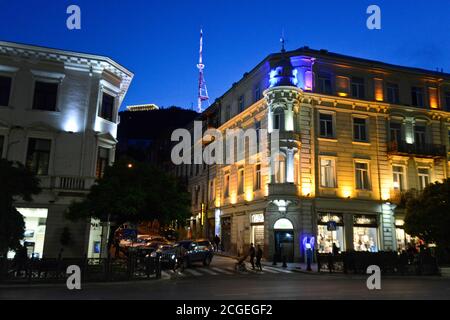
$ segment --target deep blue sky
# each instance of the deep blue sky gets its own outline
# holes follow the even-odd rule
[[[0,0],[0,39],[105,55],[110,56],[136,74],[124,104],[155,103],[162,106],[177,105],[189,108],[196,100],[198,47],[199,27],[203,27],[205,35],[205,74],[212,101],[226,91],[232,84],[269,54],[280,50],[279,41],[281,30],[285,30],[288,51],[305,45],[318,49],[324,48],[336,52],[398,64],[431,69],[441,68],[450,73],[450,0],[409,1],[405,0],[322,0],[267,1],[263,0],[130,0],[126,1],[108,0]],[[66,27],[66,8],[71,4],[80,5],[82,12],[82,31],[69,31]],[[371,31],[366,28],[366,9],[371,4],[380,5],[382,12],[382,31]]]

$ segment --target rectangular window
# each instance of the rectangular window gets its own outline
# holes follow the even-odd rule
[[[109,149],[103,147],[99,147],[98,152],[97,162],[96,169],[96,177],[99,179],[103,177],[106,168],[109,164]]]
[[[48,175],[49,170],[49,166],[51,145],[51,140],[30,138],[28,144],[26,167],[32,172],[37,175]]]
[[[396,145],[400,145],[402,141],[402,132],[401,127],[402,129],[402,124],[398,122],[391,122],[390,125],[390,141],[391,143],[394,142],[398,144]]]
[[[430,87],[428,88],[429,96],[429,104],[430,108],[435,109],[437,109],[439,106],[438,95],[438,91],[436,87]]]
[[[383,84],[383,80],[378,78],[375,78],[374,81],[374,97],[376,101],[383,101],[384,99],[384,93]]]
[[[359,190],[370,190],[369,169],[368,163],[364,162],[356,162],[355,164],[356,188]]]
[[[321,187],[332,188],[336,188],[336,179],[335,160],[333,159],[321,159],[320,175]]]
[[[261,91],[260,87],[256,87],[254,93],[254,102],[259,102],[257,101],[261,100],[262,96],[261,98]]]
[[[419,87],[412,87],[411,90],[411,94],[412,100],[411,102],[413,106],[417,106],[420,107],[424,106],[424,99],[423,88]]]
[[[317,87],[317,91],[320,93],[331,95],[332,91],[331,82],[331,76],[326,74],[319,74],[318,79]]]
[[[230,178],[229,174],[228,174],[224,176],[224,197],[227,198],[229,197]]]
[[[398,84],[392,83],[388,83],[386,84],[387,92],[387,102],[394,104],[399,104],[399,88]]]
[[[227,107],[226,105],[225,112],[225,121],[227,121],[231,119],[231,107],[229,104]]]
[[[356,77],[352,77],[351,82],[351,84],[352,96],[359,99],[364,99],[365,97],[365,88],[364,79],[362,78]]]
[[[405,191],[406,188],[405,183],[405,178],[404,167],[402,166],[393,166],[393,187],[395,190],[404,191]]]
[[[367,130],[367,119],[361,118],[353,118],[353,125],[354,141],[365,142],[369,141],[368,140],[367,135],[368,137]]]
[[[113,120],[114,107],[115,103],[115,98],[107,93],[103,93],[103,94],[100,117],[104,119],[112,122]]]
[[[238,172],[238,194],[243,194],[244,192],[244,169],[239,169]]]
[[[244,95],[243,95],[239,97],[238,104],[239,113],[243,112],[245,107],[245,102]]]
[[[319,117],[320,137],[330,138],[334,138],[334,131],[333,116],[332,114],[321,113],[320,112]]]
[[[416,125],[414,128],[414,132],[415,144],[419,146],[424,146],[426,143],[426,127],[423,125]]]
[[[9,102],[11,90],[11,86],[12,80],[10,77],[0,76],[0,106],[9,106]]]
[[[349,81],[350,81],[348,77],[338,76],[336,78],[336,90],[339,96],[348,96],[349,92]]]
[[[255,190],[260,190],[261,188],[262,183],[261,176],[261,165],[259,164],[257,164],[255,168]]]
[[[445,99],[446,111],[450,111],[450,92],[446,92],[445,95]]]
[[[260,143],[261,141],[261,136],[260,138],[261,132],[261,123],[262,122],[258,121],[256,122],[255,123],[256,141],[257,144],[256,147],[257,152],[259,153],[261,149]]]
[[[428,186],[430,182],[430,173],[428,168],[418,168],[419,187],[419,190],[424,190],[426,186]]]
[[[4,142],[4,136],[0,136],[0,158],[4,157],[3,156]]]
[[[210,202],[214,201],[215,199],[215,179],[214,179],[210,181],[209,198]]]
[[[56,111],[57,101],[58,83],[52,83],[46,82],[36,81],[35,85],[33,105],[33,109],[37,110],[52,111]]]
[[[281,118],[282,120],[281,114],[277,113],[279,114],[274,114],[273,120],[274,118],[273,129],[276,130],[280,130],[281,128]]]

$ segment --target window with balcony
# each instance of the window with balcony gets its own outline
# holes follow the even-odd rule
[[[392,143],[396,143],[398,147],[402,142],[402,124],[399,122],[390,122],[390,130],[389,132],[391,145]]]
[[[321,158],[320,163],[320,177],[321,187],[328,188],[336,188],[336,174],[335,163],[335,159],[331,159]]]
[[[238,107],[239,113],[243,112],[245,108],[245,99],[244,95],[241,95],[239,98],[238,103]]]
[[[102,102],[100,113],[100,117],[104,119],[112,122],[113,120],[115,102],[115,98],[107,93],[103,93]]]
[[[369,172],[369,164],[366,162],[355,162],[355,167],[356,185],[356,189],[361,190],[369,190],[371,189],[370,185]]]
[[[33,108],[34,110],[53,111],[57,111],[57,103],[58,83],[48,82],[36,81],[34,91]]]
[[[320,113],[319,116],[319,128],[320,132],[319,133],[320,137],[327,138],[333,138],[335,137],[334,130],[334,123],[333,114],[324,113]]]
[[[419,186],[419,190],[424,190],[426,186],[428,186],[430,182],[430,169],[426,168],[418,168],[418,174]]]
[[[393,186],[394,190],[403,191],[407,190],[406,189],[405,180],[405,176],[404,167],[402,166],[393,166]]]
[[[419,87],[412,87],[411,90],[411,95],[412,99],[411,102],[413,106],[422,107],[424,106],[424,97],[423,88]]]
[[[363,118],[359,118],[355,117],[354,119],[353,117],[353,129],[354,141],[359,142],[368,142],[368,132],[367,119]]]
[[[27,158],[26,165],[29,170],[35,174],[43,176],[48,175],[49,169],[50,158],[51,144],[51,140],[30,138],[28,142]]]
[[[365,86],[364,79],[362,78],[356,77],[352,77],[351,80],[351,87],[352,97],[359,99],[365,99]]]
[[[260,190],[262,185],[261,167],[260,163],[255,166],[255,178],[254,189],[256,190]]]
[[[386,84],[387,96],[387,102],[394,104],[399,104],[399,88],[398,84],[394,83],[388,83]]]
[[[326,74],[320,74],[318,76],[318,80],[317,85],[316,87],[318,92],[321,93],[330,95],[332,94],[331,77],[330,75]]]
[[[10,77],[0,76],[0,106],[9,106],[9,102],[11,90],[11,86],[12,80]]]
[[[96,171],[96,178],[101,179],[104,175],[106,167],[109,165],[109,149],[103,147],[99,147],[98,150],[97,158]]]
[[[244,193],[244,169],[239,169],[238,172],[238,194],[240,195]]]
[[[426,145],[426,126],[424,125],[415,125],[414,130],[414,134],[415,144],[420,147],[421,145],[422,147]]]

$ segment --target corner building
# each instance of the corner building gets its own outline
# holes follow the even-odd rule
[[[450,102],[450,74],[399,66],[336,54],[304,47],[295,51],[271,54],[247,74],[203,113],[204,127],[216,127],[224,133],[228,129],[234,128],[280,130],[280,150],[279,173],[273,176],[265,163],[248,164],[240,161],[232,165],[185,165],[177,168],[178,175],[187,177],[192,197],[192,212],[191,227],[209,238],[220,233],[225,251],[235,254],[244,254],[251,243],[263,245],[265,256],[270,259],[281,252],[294,262],[304,258],[304,242],[311,242],[319,252],[331,252],[333,243],[342,251],[397,251],[405,249],[412,239],[402,230],[404,213],[398,205],[403,193],[409,190],[421,191],[427,184],[449,178]],[[253,157],[260,160],[265,150],[259,150]]]

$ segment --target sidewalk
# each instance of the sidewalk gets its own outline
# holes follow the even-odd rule
[[[278,262],[275,266],[273,265],[272,261],[268,261],[263,259],[261,262],[263,267],[265,266],[273,268],[285,269],[285,270],[297,272],[302,272],[310,274],[311,273],[318,273],[318,267],[316,263],[315,263],[311,265],[312,271],[307,271],[307,267],[306,263],[287,263],[287,268],[283,268],[282,266],[282,262]],[[225,252],[215,252],[214,254],[218,256],[225,257],[237,260],[240,258],[238,257]],[[250,262],[248,258],[246,262]]]

